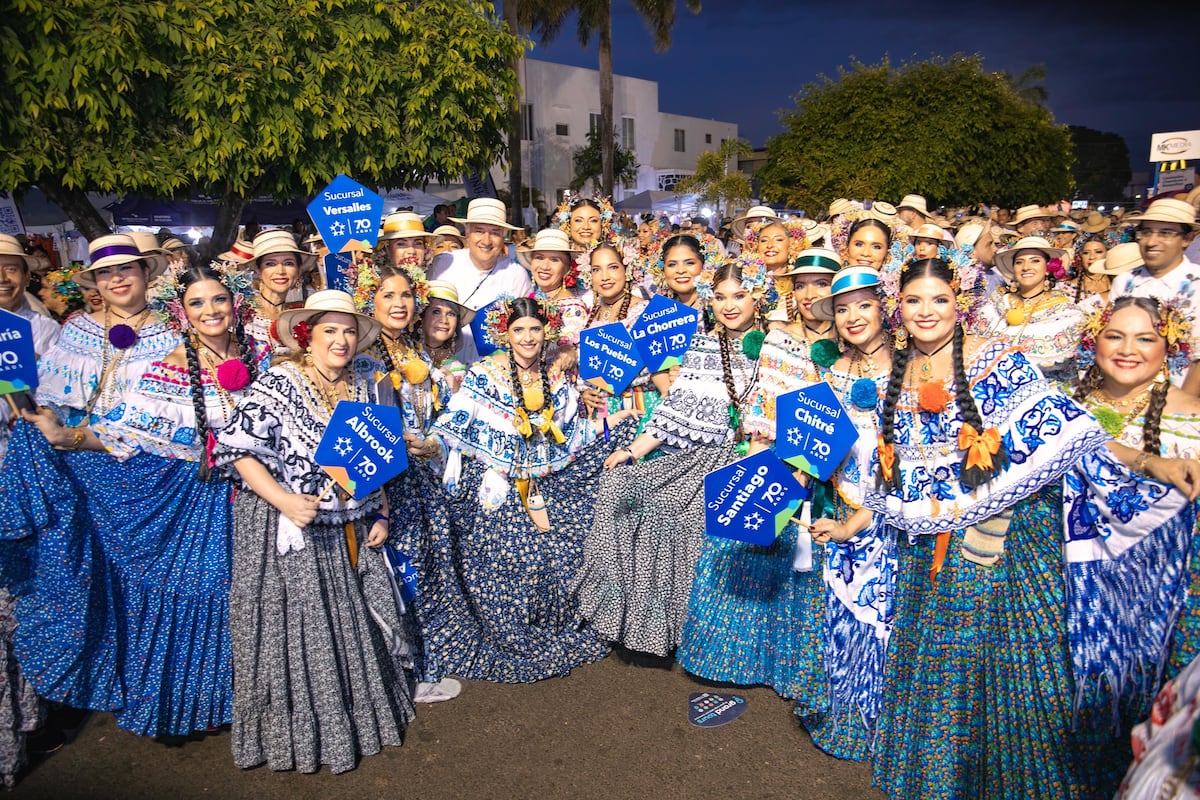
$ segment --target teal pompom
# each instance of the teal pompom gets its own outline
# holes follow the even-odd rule
[[[754,330],[746,333],[742,339],[742,351],[745,356],[752,360],[757,360],[760,354],[765,338],[765,332]]]
[[[815,364],[823,368],[829,368],[840,358],[841,353],[836,341],[829,339],[820,339],[810,345],[810,357]]]

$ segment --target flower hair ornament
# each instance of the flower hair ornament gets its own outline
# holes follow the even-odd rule
[[[181,333],[189,328],[183,303],[184,287],[180,286],[179,279],[188,269],[184,262],[178,261],[171,264],[166,271],[156,282],[148,297],[148,306],[157,318],[176,333]],[[212,261],[209,267],[220,275],[220,281],[233,299],[235,321],[247,326],[254,317],[258,296],[252,285],[253,276],[251,272],[242,269],[236,262]]]
[[[373,315],[375,296],[381,286],[380,271],[388,263],[386,251],[381,250],[376,253],[374,258],[357,259],[342,269],[347,282],[347,291],[352,295],[356,309],[369,316]],[[409,281],[414,295],[414,317],[427,305],[429,293],[428,283],[420,257],[410,251],[399,256],[396,266]]]
[[[949,247],[941,245],[937,257],[948,265],[953,276],[951,286],[955,293],[957,323],[967,330],[974,330],[980,323],[980,312],[986,299],[986,276],[984,270],[973,258],[973,246]],[[885,312],[885,325],[897,335],[897,347],[903,346],[899,340],[905,337],[900,311],[900,287],[902,274],[913,265],[913,246],[902,236],[891,245],[888,258],[880,272],[880,276]]]
[[[645,276],[645,259],[640,255],[636,239],[628,238],[623,238],[616,243],[609,245],[616,250],[626,270],[626,282],[636,285],[641,283]],[[602,245],[597,245],[588,248],[587,252],[578,259],[571,271],[578,273],[578,284],[588,291],[592,291],[590,268],[592,253]],[[565,278],[563,285],[567,285]]]
[[[760,219],[746,224],[743,235],[745,246],[742,250],[757,251],[760,234],[766,228],[775,225],[781,225],[788,234],[788,246],[787,263],[791,265],[804,249],[810,247],[802,220],[798,217],[790,217],[786,219]]]
[[[731,261],[740,268],[741,275],[740,286],[750,293],[755,302],[755,316],[761,320],[774,308],[779,298],[773,277],[762,259],[748,248]],[[702,299],[706,306],[711,304],[714,298],[715,281],[717,270],[706,267],[702,271],[696,283],[696,293]],[[748,358],[757,359],[766,333],[757,329],[746,332],[742,338],[742,350]]]
[[[484,319],[484,329],[488,338],[497,348],[507,350],[509,345],[508,328],[508,320],[513,311],[513,296],[503,296],[490,305]],[[546,298],[533,298],[546,318],[545,329],[545,343],[559,342],[564,327],[562,314],[558,304]]]
[[[1158,317],[1154,321],[1155,332],[1165,340],[1167,347],[1165,364],[1170,372],[1184,372],[1191,362],[1191,322],[1182,307],[1174,302],[1157,301]],[[1110,302],[1107,306],[1090,314],[1083,326],[1077,360],[1078,368],[1084,372],[1094,364],[1097,340],[1108,324],[1114,311],[1114,304]]]
[[[707,233],[699,234],[687,233],[699,242],[703,259],[702,278],[705,270],[715,272],[726,260],[719,240],[711,234]],[[648,263],[648,271],[657,286],[661,289],[667,289],[665,274],[665,253],[660,245],[652,263]]]
[[[583,202],[590,201],[600,208],[600,226],[599,237],[588,243],[589,249],[601,244],[616,244],[618,236],[613,227],[615,213],[611,200],[598,194],[588,197],[567,192],[562,201],[556,209],[553,219],[557,227],[571,237],[571,216],[574,210]]]
[[[50,288],[59,299],[68,304],[77,301],[82,301],[83,295],[81,287],[73,281],[73,277],[79,268],[64,268],[64,269],[48,271],[42,278],[43,285]]]

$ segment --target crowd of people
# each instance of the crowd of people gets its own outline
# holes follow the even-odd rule
[[[203,264],[179,241],[116,233],[89,242],[89,264],[41,277],[44,304],[26,290],[36,263],[15,238],[0,236],[0,307],[31,322],[40,383],[0,408],[0,632],[1,772],[10,786],[25,762],[25,737],[44,724],[46,703],[114,713],[119,726],[141,736],[181,736],[230,726],[234,765],[337,773],[402,740],[419,704],[459,699],[463,681],[530,682],[552,678],[611,654],[669,662],[706,681],[768,686],[789,702],[814,744],[834,757],[872,762],[876,784],[891,798],[1159,796],[1163,788],[1195,792],[1200,553],[1195,502],[1200,489],[1200,343],[1195,342],[1196,208],[1184,198],[1162,198],[1129,215],[1025,206],[1012,213],[940,213],[915,193],[897,202],[835,200],[820,223],[757,205],[730,222],[725,242],[698,226],[621,218],[605,197],[567,197],[544,229],[512,251],[505,204],[484,198],[430,226],[409,210],[386,215],[374,253],[358,254],[333,289],[317,269],[319,242],[271,228]],[[779,397],[824,381],[834,390],[858,435],[829,481],[796,472],[811,493],[803,508],[768,546],[705,535],[704,475],[775,446]],[[700,320],[681,363],[638,375],[619,395],[580,375],[580,333],[603,324],[633,326],[656,294],[695,310]],[[400,412],[409,467],[379,489],[356,498],[317,462],[322,437],[340,401],[394,406]]]

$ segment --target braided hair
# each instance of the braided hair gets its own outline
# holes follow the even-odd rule
[[[1073,264],[1076,270],[1075,292],[1073,302],[1078,303],[1083,296],[1084,284],[1088,271],[1082,264],[1082,253],[1083,249],[1088,243],[1097,242],[1105,246],[1106,254],[1108,248],[1102,235],[1087,234],[1080,244],[1074,259]]]
[[[739,406],[739,397],[732,373],[732,345],[728,331],[722,325],[718,335],[722,367],[722,373],[730,408],[734,413],[730,421],[735,428],[735,442],[741,442],[744,438],[741,414]],[[727,280],[741,282],[743,275],[742,267],[739,262],[730,261],[723,264],[716,272],[713,279],[713,288]],[[756,325],[760,316],[756,311],[755,320]]]
[[[413,307],[413,312],[410,317],[409,328],[401,334],[401,338],[406,339],[409,346],[419,342],[419,337],[413,331],[413,327],[416,317],[416,310],[415,289],[412,278],[404,268],[388,262],[379,267],[379,287],[381,288],[386,280],[396,277],[404,279],[409,289],[414,294]],[[397,371],[394,362],[381,333],[378,343],[377,351],[381,354],[381,359],[388,373]]]
[[[703,269],[706,264],[705,251],[698,238],[689,234],[677,234],[670,237],[663,243],[660,254],[664,272],[667,255],[671,250],[678,246],[683,246],[692,250],[699,258]],[[700,325],[703,332],[709,332],[715,324],[710,309],[702,308]],[[674,300],[678,299],[674,290],[667,288],[664,292],[667,297]]]
[[[616,320],[621,321],[625,320],[631,304],[632,296],[630,275],[628,268],[616,247],[608,244],[602,244],[593,249],[592,256],[597,252],[605,249],[611,251],[626,270],[626,278],[621,303]],[[591,309],[587,323],[589,326],[596,320],[602,304],[597,301]]]
[[[189,383],[195,419],[195,429],[194,441],[199,443],[203,454],[210,432],[202,376],[202,369],[196,344],[197,339],[194,333],[183,338],[189,374]],[[224,287],[221,274],[207,265],[190,267],[180,274],[177,280],[179,298],[186,308],[186,293],[191,286],[202,281],[213,280]],[[238,357],[246,367],[251,383],[256,378],[257,370],[253,348],[249,344],[240,315],[232,309],[235,322],[233,339],[238,351]],[[207,457],[201,456],[197,476],[199,480],[207,480],[211,477]],[[226,287],[232,308],[235,299]],[[215,374],[211,378],[215,383],[218,379]]]
[[[965,333],[962,325],[956,324],[953,335],[952,360],[957,404],[964,421],[979,432],[983,431],[983,419],[971,394],[964,361],[964,347]],[[895,353],[884,403],[881,436],[885,446],[893,445],[895,410],[913,345],[910,335],[904,348]],[[900,290],[917,278],[934,278],[952,286],[955,276],[949,265],[941,259],[926,259],[910,263],[901,274]],[[960,484],[969,489],[973,489],[987,482],[1009,464],[1009,457],[1002,441],[989,470],[967,465],[967,453],[964,453],[959,476]],[[893,472],[890,488],[900,488],[900,472],[897,467]],[[878,482],[881,486],[884,482],[881,468]]]
[[[1170,387],[1170,380],[1159,380],[1154,383],[1150,391],[1150,398],[1143,415],[1143,452],[1154,455],[1160,455],[1161,440],[1160,435],[1161,420]],[[1132,296],[1122,296],[1112,303],[1112,313],[1131,306],[1141,309],[1150,317],[1152,323],[1160,319],[1161,307],[1158,299]],[[1082,402],[1103,385],[1104,376],[1097,363],[1093,362],[1082,379],[1074,395],[1075,400]],[[1102,332],[1095,335],[1098,341]]]
[[[522,318],[535,318],[545,327],[548,322],[548,317],[542,305],[535,299],[524,297],[517,297],[512,300],[506,322],[509,330],[514,322]],[[510,344],[509,360],[513,394],[516,400],[528,415],[542,409],[535,410],[527,408],[524,393],[521,387],[516,360],[512,355]],[[546,358],[546,348],[544,342],[539,354],[539,364],[543,397],[543,408],[551,400],[550,387]]]
[[[865,217],[854,222],[850,227],[848,231],[846,240],[847,246],[852,239],[855,233],[866,227],[874,227],[881,231],[884,235],[886,244],[885,250],[890,248],[892,243],[892,229],[888,224],[874,217]]]

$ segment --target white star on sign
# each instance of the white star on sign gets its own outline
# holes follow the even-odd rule
[[[756,531],[764,524],[765,520],[759,512],[754,512],[746,517],[745,523],[747,530]]]
[[[350,453],[352,449],[352,444],[350,439],[346,437],[338,437],[333,448],[338,455],[344,457]]]
[[[656,356],[661,354],[663,345],[661,341],[656,340],[651,342],[649,346],[649,350],[651,354]]]
[[[786,435],[789,444],[796,447],[800,446],[804,439],[804,437],[799,428],[789,428]]]
[[[335,221],[330,224],[330,232],[333,237],[340,237],[344,235],[346,231],[345,225],[339,221]]]
[[[599,370],[601,366],[601,359],[597,356],[594,355],[589,358],[588,363],[589,367],[593,370]]]

